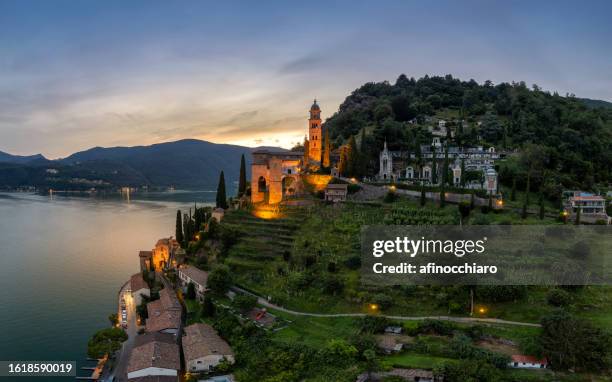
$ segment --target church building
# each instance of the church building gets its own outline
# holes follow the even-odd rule
[[[288,198],[299,194],[302,190],[301,174],[309,168],[320,168],[323,151],[321,110],[315,99],[309,111],[308,128],[308,138],[305,142],[305,152],[271,149],[266,148],[253,151],[253,158],[251,166],[251,203],[259,203],[276,204]]]

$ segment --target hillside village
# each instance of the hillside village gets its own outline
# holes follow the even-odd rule
[[[253,151],[249,182],[243,157],[237,196],[227,198],[223,172],[220,176],[216,207],[195,207],[187,213],[177,212],[175,236],[158,240],[153,250],[139,252],[140,272],[132,276],[120,291],[116,326],[128,334],[111,375],[121,381],[198,381],[464,381],[468,380],[497,381],[575,381],[603,377],[609,372],[609,320],[612,304],[608,287],[530,287],[526,286],[470,287],[369,287],[359,284],[359,232],[367,224],[471,224],[478,225],[501,224],[610,224],[608,196],[589,190],[563,190],[558,200],[545,198],[543,189],[535,193],[531,183],[537,172],[527,172],[527,180],[512,177],[508,186],[507,165],[525,156],[525,150],[459,142],[459,127],[470,128],[466,120],[434,118],[412,119],[406,123],[424,125],[428,142],[407,149],[384,137],[372,161],[365,154],[369,132],[365,128],[338,146],[322,123],[321,108],[315,99],[309,110],[308,131],[303,144],[291,150],[267,149]],[[559,345],[568,341],[576,343],[559,351]],[[586,346],[593,351],[588,354],[581,351]]]

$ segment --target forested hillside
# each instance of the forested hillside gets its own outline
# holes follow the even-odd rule
[[[456,135],[450,144],[468,146],[481,145],[530,153],[510,160],[501,168],[502,181],[508,183],[512,177],[524,181],[527,167],[532,167],[534,186],[545,185],[550,195],[556,194],[561,187],[590,189],[609,183],[612,164],[612,108],[596,106],[607,104],[602,101],[585,100],[544,91],[535,85],[530,88],[523,82],[493,84],[489,81],[480,84],[473,80],[462,81],[449,75],[442,77],[407,78],[403,73],[395,82],[367,83],[354,91],[344,101],[337,112],[323,124],[336,146],[346,143],[352,135],[359,141],[365,131],[365,141],[359,145],[367,159],[369,173],[375,172],[378,153],[386,139],[391,150],[416,150],[418,145],[432,142],[426,127],[434,123],[436,119],[444,119]]]

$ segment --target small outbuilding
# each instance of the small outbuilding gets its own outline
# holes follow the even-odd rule
[[[525,355],[511,355],[511,362],[507,365],[513,368],[542,369],[547,367],[548,363],[545,358],[539,359],[537,357]]]
[[[328,184],[325,189],[325,201],[335,202],[339,202],[346,201],[348,192],[348,184]]]

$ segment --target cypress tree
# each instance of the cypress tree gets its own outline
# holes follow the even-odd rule
[[[177,210],[176,222],[176,226],[175,233],[177,242],[182,245],[184,240],[183,231],[183,227],[181,211]]]
[[[366,131],[363,127],[361,135],[359,163],[359,176],[363,176],[368,173],[367,172],[368,157],[367,153],[366,144]]]
[[[528,172],[527,180],[525,196],[521,215],[522,219],[526,219],[527,217],[527,212],[529,200],[530,184],[530,175]]]
[[[542,220],[544,219],[545,212],[544,203],[544,199],[543,194],[544,193],[540,192],[539,197],[539,219]]]
[[[225,209],[229,206],[227,206],[226,193],[225,184],[224,173],[222,170],[219,177],[218,189],[217,187],[216,203],[216,207],[222,208]]]
[[[246,181],[246,172],[245,157],[243,153],[241,157],[240,169],[239,180],[238,195],[239,197],[243,195],[246,191],[246,186],[247,188]]]
[[[325,139],[323,156],[322,161],[322,167],[327,168],[331,167],[330,166],[330,160],[331,144],[329,136],[329,132],[327,128],[325,130],[325,135],[324,139]]]
[[[307,169],[309,162],[309,142],[307,138],[308,137],[305,137],[303,147],[304,147],[303,164],[304,169]]]
[[[581,207],[578,207],[576,212],[575,225],[580,225],[581,223]]]
[[[450,182],[448,182],[448,175],[449,169],[448,171],[449,166],[448,149],[448,144],[447,142],[445,149],[443,166],[442,173],[442,184],[443,186]]]
[[[342,176],[347,176],[347,164],[348,166],[347,150],[346,146],[345,146],[341,148],[340,154],[340,158],[338,166],[338,171],[341,177]]]
[[[420,204],[421,206],[425,206],[426,202],[426,196],[425,189],[423,183],[421,183],[421,189],[420,200]]]
[[[470,208],[472,211],[475,207],[475,197],[474,190],[472,190],[470,200]]]
[[[348,144],[348,157],[347,170],[348,176],[357,176],[358,169],[359,165],[359,154],[354,136],[350,136]]]
[[[441,208],[445,207],[445,187],[444,183],[442,183],[440,191],[440,206]]]
[[[460,177],[461,188],[465,188],[466,179],[465,172],[465,159],[462,159],[461,162],[461,179]]]
[[[432,169],[431,174],[432,184],[437,184],[437,172],[436,159],[437,161],[436,154],[436,147],[434,146],[432,146],[433,151],[432,156]]]
[[[512,183],[511,195],[510,197],[511,201],[516,201],[516,178],[517,177],[513,176]]]
[[[192,236],[193,238],[192,226],[190,223],[190,219],[189,215],[185,213],[183,216],[183,228],[184,242],[187,243],[191,240]]]

